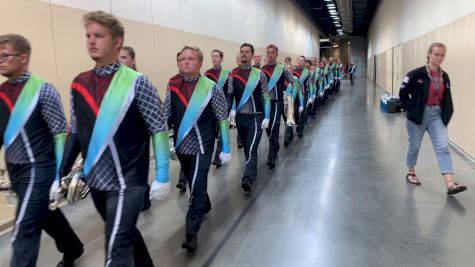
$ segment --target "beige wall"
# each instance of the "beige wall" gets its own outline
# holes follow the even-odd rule
[[[400,54],[401,62],[397,63],[393,60],[392,65],[401,64],[401,70],[400,72],[403,76],[411,70],[425,64],[427,51],[430,44],[434,42],[442,42],[448,47],[447,51],[446,58],[442,66],[445,71],[447,71],[451,80],[451,90],[453,98],[455,110],[454,116],[449,126],[449,134],[452,141],[473,157],[475,157],[475,124],[472,123],[472,119],[475,115],[475,111],[473,108],[473,99],[475,99],[475,92],[470,78],[474,76],[475,49],[475,13],[470,14],[454,20],[448,24],[443,26],[421,34],[411,39],[389,48],[376,55],[377,65],[377,71],[376,83],[383,88],[389,91],[388,88],[387,73],[387,54],[401,47]],[[395,85],[402,82],[393,80],[393,94],[398,96],[399,90]],[[393,79],[397,79],[397,69],[393,70]],[[385,31],[390,31],[392,28],[386,28]],[[374,36],[373,40],[379,38]],[[373,32],[374,35],[380,32]],[[373,42],[372,46],[377,45]]]
[[[459,0],[455,1],[443,0],[382,0],[378,9],[371,23],[368,33],[369,45],[368,56],[379,54],[391,48],[449,24],[460,18],[475,12],[475,1],[471,0]]]

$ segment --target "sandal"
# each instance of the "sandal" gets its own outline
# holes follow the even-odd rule
[[[454,183],[453,181],[453,185],[449,187],[448,186],[447,193],[449,195],[453,195],[464,191],[467,190],[467,187],[463,185],[459,185],[458,183]]]
[[[406,176],[406,181],[411,184],[416,185],[421,185],[421,183],[419,179],[418,178],[415,173],[408,173]],[[413,178],[410,178],[411,177]]]

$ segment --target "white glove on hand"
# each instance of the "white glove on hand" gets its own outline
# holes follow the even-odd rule
[[[270,119],[264,119],[262,122],[261,129],[267,129],[269,127]]]
[[[302,113],[304,111],[304,107],[300,106],[299,109],[299,113]]]
[[[170,183],[162,183],[155,180],[152,184],[151,186],[150,193],[150,199],[153,200],[161,200],[165,199],[168,195],[170,191]]]
[[[219,156],[219,160],[220,159],[222,163],[226,163],[230,162],[232,157],[231,154],[232,153],[229,153],[221,152]]]
[[[231,110],[229,114],[230,121],[231,120],[235,120],[236,114],[236,110]]]
[[[313,99],[311,96],[308,100],[307,105],[309,105],[313,103]]]
[[[60,181],[59,180],[55,180],[52,185],[50,189],[49,197],[50,201],[52,201],[56,200],[57,196],[59,192],[60,185]]]

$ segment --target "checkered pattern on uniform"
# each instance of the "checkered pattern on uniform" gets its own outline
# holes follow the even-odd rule
[[[147,77],[142,75],[137,80],[135,87],[135,97],[137,101],[137,107],[149,130],[150,136],[161,131],[167,130],[167,120],[163,109],[163,105],[160,99],[156,89]]]
[[[188,155],[196,155],[201,154],[200,139],[198,138],[199,130],[197,126],[196,128],[196,124],[185,137],[177,150],[178,153]]]
[[[166,118],[164,114],[162,103],[155,88],[146,76],[141,76],[137,78],[135,85],[135,97],[137,107],[144,121],[148,128],[149,133],[152,135],[156,133],[167,129]],[[116,190],[120,189],[120,185],[111,152],[109,147],[107,147],[96,164],[93,167],[87,178],[90,186],[100,190],[107,191]],[[116,71],[120,66],[118,62],[108,65],[95,68],[96,75],[107,75]],[[73,101],[71,101],[71,133],[77,133],[77,120],[74,111]]]
[[[228,117],[227,110],[227,104],[226,99],[222,90],[220,90],[216,84],[215,84],[212,89],[211,103],[216,119],[219,121],[226,119]]]
[[[238,113],[243,114],[255,114],[258,112],[257,111],[254,107],[258,105],[263,105],[263,103],[255,103],[255,101],[253,96],[251,93],[251,95],[247,101],[246,101],[238,112]],[[267,79],[264,73],[261,70],[260,75],[260,81],[258,85],[259,86],[260,85],[261,92],[263,96],[266,95],[270,97],[267,87]],[[234,89],[233,78],[231,75],[228,80],[228,95],[230,96],[234,93]],[[250,70],[251,65],[247,64],[243,64],[239,66],[243,70]],[[236,103],[237,105],[240,103]],[[258,88],[254,89],[257,90]],[[231,102],[232,104],[232,99]]]
[[[10,79],[8,81],[9,83],[16,84],[26,81],[31,76],[31,72],[27,71],[24,72],[18,76]]]
[[[188,134],[185,137],[177,150],[178,153],[188,155],[196,155],[202,153],[200,144],[201,142],[199,136],[199,129],[196,124],[195,124]],[[211,103],[213,110],[215,116],[218,121],[223,120],[227,118],[227,103],[223,92],[215,84],[212,89],[212,93],[209,105]],[[168,118],[171,114],[171,97],[170,92],[171,91],[167,90],[165,101],[165,113]],[[175,125],[175,133],[177,133],[179,126]]]
[[[57,134],[66,132],[66,119],[63,110],[63,106],[59,94],[55,88],[51,84],[47,83],[41,88],[39,97],[39,101],[43,118],[47,122],[49,130],[52,134]]]
[[[38,104],[40,108],[42,116],[49,128],[49,132],[53,134],[64,133],[66,130],[66,119],[63,110],[63,108],[59,94],[52,84],[46,83],[39,89],[39,97]],[[20,133],[9,147],[8,152],[6,155],[6,161],[15,164],[23,164],[30,163],[30,160],[26,150],[26,146]],[[18,83],[26,81],[32,74],[28,72],[24,72],[18,77],[9,81],[13,83]]]
[[[109,147],[107,147],[98,161],[93,167],[90,172],[86,179],[87,183],[92,187],[99,190],[106,191],[116,190],[120,189],[120,185],[117,173],[111,152]]]
[[[117,71],[120,66],[120,63],[116,62],[110,64],[98,67],[97,66],[94,70],[96,73],[97,74],[101,76],[104,75],[110,74],[116,71]]]
[[[10,145],[8,149],[8,153],[6,153],[5,158],[6,162],[16,164],[22,164],[31,163],[26,150],[26,147],[20,134],[18,134],[14,141]],[[9,83],[16,84],[24,82],[32,75],[27,71],[14,78],[8,80]]]
[[[6,162],[16,164],[23,164],[30,163],[30,160],[26,150],[26,146],[23,141],[21,134],[18,134],[17,136],[7,149],[8,153],[5,153],[6,161]]]

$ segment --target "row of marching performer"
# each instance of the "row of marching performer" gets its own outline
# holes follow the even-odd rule
[[[337,86],[330,65],[326,71],[328,76],[323,93],[313,85],[310,72],[304,69],[305,62],[302,57],[293,74],[281,64],[277,64],[278,48],[273,44],[267,48],[268,64],[260,69],[250,66],[254,50],[251,44],[244,43],[240,48],[240,65],[230,72],[222,69],[218,63],[204,76],[200,75],[204,55],[198,47],[185,46],[177,56],[178,74],[169,80],[164,103],[150,80],[143,74],[119,62],[125,31],[121,22],[113,15],[100,11],[86,13],[83,18],[87,51],[94,64],[93,68],[80,73],[73,79],[70,89],[70,130],[66,136],[67,123],[59,94],[53,85],[28,70],[32,50],[28,39],[16,34],[0,35],[0,74],[9,79],[0,86],[0,145],[5,146],[5,156],[12,187],[19,197],[16,220],[11,240],[13,248],[10,266],[35,266],[38,255],[42,229],[52,236],[63,257],[57,266],[71,266],[85,252],[82,243],[57,205],[60,196],[66,192],[69,200],[84,197],[89,189],[95,207],[105,224],[104,266],[154,266],[151,256],[136,224],[140,212],[150,199],[159,200],[166,198],[170,190],[169,163],[169,130],[173,129],[174,148],[181,166],[181,174],[190,190],[190,203],[186,217],[185,238],[182,247],[192,254],[196,251],[199,231],[205,214],[212,210],[207,191],[207,177],[215,144],[215,138],[219,137],[217,158],[223,163],[231,161],[230,130],[228,119],[235,122],[246,157],[245,170],[242,177],[242,190],[250,194],[257,175],[257,150],[264,128],[270,137],[269,167],[274,167],[278,149],[278,131],[285,90],[292,96],[291,102],[298,98],[298,113],[307,114],[304,105],[307,96],[309,105],[326,99]],[[153,182],[149,188],[150,146],[154,151],[155,170]],[[83,160],[82,168],[73,168],[79,155]],[[69,197],[72,189],[79,192],[78,196]],[[293,85],[288,91],[286,81]],[[81,185],[81,178],[86,185]]]
[[[344,67],[339,59],[335,61],[333,57],[328,58],[323,57],[318,63],[315,58],[311,60],[307,60],[304,56],[299,56],[296,66],[292,66],[290,57],[285,59],[286,63],[285,67],[292,72],[300,87],[300,91],[294,90],[294,86],[286,80],[286,91],[287,95],[292,95],[293,102],[285,101],[286,103],[291,103],[294,108],[293,111],[287,109],[284,113],[284,118],[286,121],[286,128],[284,140],[284,146],[287,147],[293,139],[294,134],[292,126],[297,126],[297,132],[299,137],[303,137],[304,129],[305,125],[308,124],[308,117],[315,118],[317,109],[321,106],[325,104],[327,99],[340,91],[340,82],[343,77],[344,71]],[[275,166],[269,156],[270,167]],[[294,121],[291,116],[287,116],[287,114],[296,116]],[[286,117],[290,117],[289,121]]]

